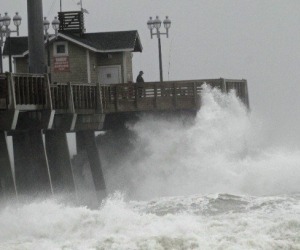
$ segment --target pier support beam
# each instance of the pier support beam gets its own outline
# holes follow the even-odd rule
[[[7,141],[7,133],[4,131],[0,131],[0,199],[3,198],[8,198],[16,196],[16,191],[14,183],[12,169],[11,162],[9,156],[9,151]]]
[[[98,149],[96,144],[94,131],[80,131],[76,133],[77,153],[78,155],[82,154],[82,155],[86,154],[88,158],[90,166],[94,184],[96,190],[97,196],[99,201],[106,197],[106,187],[102,169],[101,164],[100,155],[99,157]]]
[[[50,131],[45,131],[45,142],[48,159],[50,173],[51,177],[51,181],[53,189],[54,194],[59,193],[75,193],[75,189],[74,176],[71,163],[69,150],[67,140],[67,136],[65,132],[61,131]]]
[[[13,137],[14,154],[15,164],[15,174],[16,186],[18,194],[26,195],[30,195],[34,194],[39,195],[48,195],[52,193],[52,190],[46,153],[43,141],[43,137],[41,129],[36,131],[18,132],[14,132]]]

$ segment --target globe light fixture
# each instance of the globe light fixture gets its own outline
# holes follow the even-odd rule
[[[48,30],[50,25],[50,22],[46,19],[48,18],[44,17],[43,24],[45,34],[48,34]]]
[[[157,15],[156,18],[153,22],[154,23],[154,27],[158,30],[160,29],[161,25],[161,21]]]
[[[2,18],[4,26],[8,27],[10,24],[11,20],[10,15],[9,17],[7,12],[6,12],[4,17]]]
[[[22,19],[20,15],[19,15],[17,11],[16,14],[13,18],[14,25],[16,26],[17,30],[16,29],[17,35],[18,37],[19,35],[19,27],[21,24]]]

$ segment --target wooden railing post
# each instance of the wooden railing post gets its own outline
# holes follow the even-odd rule
[[[157,84],[156,83],[152,84],[154,85],[154,107],[157,108]]]
[[[220,78],[220,79],[222,83],[222,92],[227,93],[227,91],[226,80],[224,78]]]
[[[173,101],[174,107],[176,110],[177,106],[177,93],[176,88],[176,84],[174,81],[173,86]]]
[[[134,91],[135,89],[135,101],[134,99],[135,103],[136,109],[138,109],[138,105],[139,91],[139,85],[138,87],[139,83],[136,83],[135,86]]]
[[[96,102],[97,106],[96,107],[97,113],[104,113],[103,106],[102,94],[101,87],[99,82],[97,82],[96,89]]]
[[[197,88],[197,83],[195,82],[193,82],[193,88],[194,102],[195,108],[197,108],[198,99]]]
[[[45,103],[45,107],[51,110],[53,109],[52,99],[51,94],[50,83],[49,78],[49,74],[44,74],[44,89],[46,98]]]
[[[108,91],[106,86],[101,86],[100,82],[99,85],[100,86],[102,87],[100,87],[102,96],[102,100],[103,112],[105,108],[106,110],[108,105],[106,104],[109,102],[109,98]]]
[[[250,103],[248,93],[248,87],[247,80],[244,80],[243,78],[244,84],[244,91],[245,89],[244,93],[244,97],[247,108],[250,109]]]
[[[75,113],[75,108],[74,99],[72,86],[71,82],[68,82],[68,111],[71,113]]]
[[[118,90],[118,86],[114,86],[115,90],[114,92],[115,96],[114,95],[115,101],[115,107],[116,111],[118,111],[119,105],[118,94],[119,96]]]
[[[13,75],[12,73],[7,73],[6,76],[7,76],[8,84],[9,100],[8,109],[16,109],[16,103],[15,88],[15,84],[14,80]]]

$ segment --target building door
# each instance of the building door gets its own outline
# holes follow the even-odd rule
[[[98,82],[99,80],[100,84],[116,84],[121,83],[121,65],[113,65],[111,66],[100,66],[99,69]]]

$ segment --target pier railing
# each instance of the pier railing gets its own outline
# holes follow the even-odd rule
[[[152,82],[140,84],[122,84],[102,86],[102,92],[103,108],[105,112],[116,112],[137,111],[141,110],[145,111],[158,110],[181,110],[186,109],[195,110],[200,108],[200,96],[201,86],[206,82],[203,80],[196,80],[194,81],[172,81],[160,83],[161,82]],[[221,87],[216,80],[211,80],[211,85]]]
[[[245,80],[239,80],[227,79],[223,79],[224,92],[236,91],[235,92],[236,94],[247,107],[248,108],[250,107],[249,100],[247,84],[247,81]]]
[[[64,113],[68,112],[75,113],[73,112],[80,113],[94,113],[95,111],[99,113],[103,113],[101,99],[102,99],[101,92],[99,84],[75,83],[54,83],[50,84],[50,88],[53,107],[59,113]]]
[[[25,74],[7,74],[5,75],[0,75],[0,83],[1,87],[0,92],[0,97],[1,101],[0,109],[16,109],[22,111],[42,109],[52,109],[50,92],[47,75],[31,74],[33,75]]]
[[[224,92],[235,90],[237,96],[249,107],[247,84],[247,80],[212,79],[158,82],[136,83],[102,85],[98,83],[50,83],[48,79],[47,75],[25,74],[8,74],[4,75],[0,75],[0,110],[13,109],[24,111],[49,109],[54,110],[58,113],[99,114],[103,114],[121,112],[177,110],[195,110],[199,109],[201,104],[200,94],[203,83],[220,89]]]

